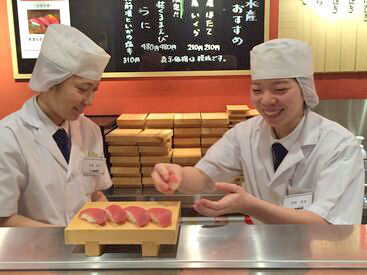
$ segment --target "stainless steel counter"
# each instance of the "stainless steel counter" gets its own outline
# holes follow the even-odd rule
[[[52,270],[56,271],[67,270],[86,270],[100,272],[104,270],[129,270],[133,269],[146,270],[156,269],[169,271],[183,269],[224,269],[222,268],[264,270],[279,269],[289,270],[294,269],[367,269],[367,229],[366,225],[354,226],[310,225],[246,225],[239,222],[222,225],[190,225],[182,224],[177,246],[161,246],[159,257],[141,257],[139,246],[131,245],[107,246],[103,255],[99,257],[85,257],[83,247],[64,244],[64,228],[33,229],[29,228],[0,228],[0,270]]]

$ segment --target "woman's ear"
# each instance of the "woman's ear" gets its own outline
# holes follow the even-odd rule
[[[57,85],[54,85],[48,89],[49,90],[45,93],[52,93],[56,92],[57,88],[57,86],[60,84],[55,84]]]

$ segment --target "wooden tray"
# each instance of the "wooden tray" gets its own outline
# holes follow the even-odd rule
[[[244,114],[248,111],[250,110],[248,106],[246,105],[226,105],[227,114],[228,112],[233,115],[236,114]]]
[[[201,117],[200,113],[176,113],[174,116],[174,126],[175,128],[180,127],[201,127]]]
[[[151,113],[147,116],[146,121],[146,125],[148,128],[156,126],[164,127],[173,128],[173,125],[174,113]]]
[[[144,131],[140,132],[138,137],[137,142],[139,146],[154,145],[162,146],[166,143],[170,143],[173,135],[173,130],[171,129],[145,129]]]
[[[174,140],[174,144],[175,148],[194,148],[199,147],[199,149],[201,144],[200,141],[200,137],[196,137],[198,138],[175,138]]]
[[[139,153],[138,146],[131,145],[133,146],[108,146],[108,151],[110,154],[110,156],[139,156]]]
[[[90,202],[86,203],[75,217],[71,221],[65,230],[65,243],[74,245],[79,244],[85,245],[85,252],[87,256],[98,256],[103,254],[103,244],[137,244],[142,245],[142,256],[157,256],[159,251],[160,244],[169,244],[176,245],[178,236],[180,215],[180,201],[158,202],[146,202],[136,201],[134,202]],[[167,227],[163,228],[151,222],[147,225],[143,227],[138,227],[130,222],[126,222],[122,225],[114,224],[109,222],[103,226],[89,223],[83,220],[78,217],[81,210],[92,207],[104,208],[112,204],[118,204],[124,207],[133,205],[142,207],[148,209],[154,207],[163,207],[172,210],[172,225]]]
[[[138,135],[143,130],[141,129],[115,129],[106,135],[106,141],[110,146],[113,145],[137,145],[137,141]]]
[[[207,148],[212,146],[214,144],[219,140],[222,138],[218,137],[215,137],[217,138],[202,138],[201,141],[201,145],[203,148]]]
[[[175,128],[174,131],[174,137],[177,138],[190,138],[201,137],[201,129],[203,128]]]
[[[112,179],[112,183],[114,188],[141,188],[142,186],[142,182],[141,175],[137,176],[113,176]]]
[[[221,128],[228,128],[229,120],[228,116],[226,112],[217,112],[215,113],[201,113],[202,121],[202,128],[208,128],[212,127]]]
[[[172,163],[178,164],[182,166],[193,166],[200,160],[202,156],[200,148],[189,148],[185,149],[179,148],[175,148],[173,154],[172,159]]]
[[[201,128],[201,133],[202,137],[222,137],[227,130],[228,132],[228,127],[224,127],[226,128]]]
[[[140,167],[118,167],[112,166],[110,170],[111,170],[111,174],[118,177],[119,176],[140,176]]]
[[[148,114],[146,113],[142,113],[144,114],[121,114],[120,117],[117,118],[117,124],[119,127],[120,128],[129,128],[144,129],[145,127],[145,120]]]

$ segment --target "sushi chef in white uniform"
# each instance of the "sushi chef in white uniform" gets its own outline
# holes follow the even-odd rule
[[[29,85],[30,89],[38,93],[25,103],[21,109],[0,120],[0,226],[66,226],[86,201],[107,201],[102,190],[111,187],[111,179],[104,159],[102,138],[100,128],[82,114],[86,107],[91,105],[95,97],[102,74],[110,58],[106,52],[85,35],[73,27],[58,24],[49,26],[44,37],[40,53],[35,65]]]
[[[213,145],[195,167],[181,167],[175,164],[157,164],[152,174],[156,189],[169,195],[174,192],[172,186],[178,186],[180,192],[194,194],[216,190],[224,191],[228,194],[218,201],[203,199],[196,201],[194,207],[199,213],[209,216],[216,216],[232,213],[240,213],[249,215],[257,222],[291,224],[320,223],[343,224],[361,224],[364,188],[364,177],[363,162],[358,143],[354,135],[340,125],[311,111],[319,102],[313,79],[313,61],[311,49],[305,42],[291,39],[274,39],[254,47],[251,53],[251,98],[252,102],[261,115],[238,124],[227,132],[217,143]],[[243,187],[228,182],[241,175],[245,176]]]

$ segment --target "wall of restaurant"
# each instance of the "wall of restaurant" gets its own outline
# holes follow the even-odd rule
[[[94,103],[85,113],[90,114],[119,114],[125,112],[131,113],[150,112],[207,112],[224,111],[227,104],[247,104],[251,106],[249,95],[249,88],[250,80],[249,76],[212,76],[208,77],[178,77],[156,78],[132,78],[105,80],[102,81]],[[4,1],[0,7],[0,115],[0,119],[20,108],[25,100],[34,94],[28,89],[27,82],[16,82],[13,78],[7,9]],[[356,99],[367,98],[367,73],[340,73],[336,74],[319,74],[315,76],[317,89],[321,99]],[[270,38],[276,38],[278,33],[278,0],[271,0],[270,17]]]

